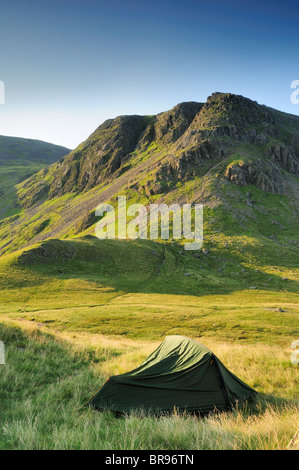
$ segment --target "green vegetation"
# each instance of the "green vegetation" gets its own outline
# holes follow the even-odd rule
[[[16,187],[17,184],[33,175],[43,168],[51,164],[68,153],[70,149],[36,140],[11,137],[0,136],[0,219],[7,217],[20,212],[20,208],[18,202]]]
[[[0,167],[0,218],[8,217],[21,211],[17,203],[17,194],[15,189],[15,185],[24,179],[30,176],[42,168],[43,168],[43,164],[26,162],[25,164],[15,164],[11,163],[7,164],[2,164]]]
[[[106,121],[84,142],[62,160],[45,169],[35,157],[28,165],[29,170],[42,169],[15,187],[16,176],[21,179],[27,165],[23,160],[9,169],[7,162],[0,166],[6,186],[0,207],[7,208],[0,215],[0,338],[7,347],[7,361],[0,379],[1,417],[0,444],[2,448],[181,449],[285,449],[295,432],[298,419],[298,367],[290,362],[290,345],[298,336],[298,184],[299,120],[236,95],[214,93],[205,104],[182,103],[171,110],[156,116],[124,116]],[[243,409],[201,418],[190,416],[153,417],[137,414],[117,420],[110,413],[97,413],[83,407],[84,403],[110,375],[124,372],[138,365],[169,334],[180,334],[196,338],[213,350],[229,369],[259,392],[258,402]],[[204,242],[202,251],[184,252],[183,241],[117,240],[98,240],[94,235],[96,222],[95,209],[102,201],[116,204],[118,195],[125,195],[128,203],[204,204]]]
[[[137,365],[154,347],[153,343],[114,341],[98,336],[68,335],[62,336],[44,333],[40,327],[24,325],[22,330],[10,322],[0,325],[0,335],[6,346],[6,365],[1,367],[0,388],[1,423],[0,434],[0,449],[152,449],[156,450],[221,449],[285,449],[296,431],[299,415],[299,407],[295,397],[295,388],[289,385],[295,383],[295,367],[290,364],[288,353],[277,347],[230,345],[215,344],[215,351],[232,370],[262,392],[255,403],[228,413],[214,414],[201,418],[176,414],[164,417],[142,416],[137,411],[134,415],[117,418],[108,412],[97,412],[83,406],[87,401],[112,373],[119,373],[128,367]],[[236,361],[236,357],[242,357],[242,361]]]
[[[125,335],[131,338],[161,339],[168,334],[182,334],[204,338],[209,337],[232,341],[274,343],[288,346],[296,335],[298,318],[296,314],[298,294],[294,257],[290,251],[288,260],[279,251],[272,258],[272,264],[264,265],[262,257],[268,258],[271,244],[259,246],[258,240],[250,240],[250,250],[243,251],[249,241],[241,237],[225,239],[225,248],[219,249],[208,243],[210,250],[207,255],[183,251],[180,245],[141,241],[99,240],[94,237],[88,236],[82,239],[68,240],[50,240],[28,250],[0,258],[0,270],[2,289],[0,312],[11,318],[22,318],[48,324],[62,330],[83,331],[113,335]]]

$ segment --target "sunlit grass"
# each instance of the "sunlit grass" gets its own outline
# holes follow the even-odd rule
[[[136,366],[157,346],[156,342],[130,340],[121,338],[112,338],[84,333],[54,332],[47,334],[28,321],[19,322],[23,330],[15,327],[15,322],[9,321],[0,326],[1,335],[6,343],[7,360],[0,377],[1,416],[0,447],[4,449],[162,449],[168,450],[209,449],[286,449],[296,431],[299,417],[299,406],[295,391],[298,386],[298,369],[290,361],[290,351],[276,346],[268,347],[264,345],[246,346],[211,341],[207,343],[227,366],[250,385],[256,387],[259,393],[257,402],[226,413],[212,414],[203,418],[175,413],[165,417],[146,416],[138,412],[118,418],[109,412],[98,412],[83,406],[104,382],[109,375],[123,372]]]
[[[88,238],[51,243],[48,258],[34,252],[28,262],[20,263],[21,252],[0,257],[0,281],[1,285],[0,318],[0,338],[6,344],[7,360],[0,377],[1,418],[0,447],[7,449],[271,449],[286,448],[295,433],[298,420],[298,367],[290,362],[291,343],[298,335],[298,303],[296,261],[292,254],[274,253],[270,264],[263,261],[263,252],[270,247],[260,245],[254,237],[244,241],[247,251],[246,257],[238,247],[242,239],[230,240],[229,248],[223,243],[217,250],[211,245],[209,255],[180,254],[181,246],[149,242],[104,241]],[[109,376],[125,372],[138,366],[168,334],[181,334],[198,339],[212,350],[231,371],[259,392],[257,402],[229,413],[213,414],[204,418],[176,415],[158,418],[137,413],[117,419],[110,413],[99,413],[83,406]],[[70,261],[65,254],[65,248],[76,255]],[[14,325],[23,330],[10,329]]]

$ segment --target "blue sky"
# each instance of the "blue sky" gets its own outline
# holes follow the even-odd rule
[[[299,115],[299,106],[290,102],[290,85],[293,80],[299,80],[299,2],[295,1],[264,1],[138,0],[113,0],[107,1],[95,0],[0,0],[0,78],[5,84],[5,105],[0,105],[0,134],[41,139],[73,148],[86,138],[105,119],[122,114],[154,114],[166,110],[183,101],[204,101],[214,90],[240,94],[277,109]]]

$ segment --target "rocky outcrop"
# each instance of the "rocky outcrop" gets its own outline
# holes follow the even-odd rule
[[[264,158],[258,158],[244,162],[238,162],[227,167],[224,174],[225,178],[231,182],[240,186],[253,185],[265,191],[273,193],[282,194],[286,193],[287,189],[282,170],[286,171],[299,177],[299,163],[297,158],[295,149],[284,144],[276,144],[268,148]]]
[[[140,149],[154,141],[160,144],[166,145],[175,143],[184,133],[188,128],[197,114],[203,108],[203,103],[191,102],[185,102],[177,105],[169,111],[159,114],[154,118],[154,122],[148,126],[141,137],[136,149]]]
[[[76,233],[79,233],[84,231],[90,227],[98,221],[99,221],[99,216],[98,218],[95,214],[95,212],[94,210],[84,215],[76,225],[74,229],[75,234]]]
[[[198,147],[195,146],[183,151],[179,155],[174,157],[170,155],[161,166],[158,171],[157,174],[158,179],[166,182],[170,180],[177,181],[181,181],[188,178],[199,176],[202,174],[202,170],[208,161],[219,160],[224,157],[226,151],[222,148],[214,145],[209,141],[207,140],[201,143]]]
[[[269,148],[268,153],[272,161],[277,164],[283,169],[295,175],[299,176],[299,162],[295,152],[294,148],[281,145],[277,145]]]
[[[252,185],[264,191],[272,193],[283,194],[286,192],[286,188],[284,180],[278,168],[270,162],[266,163],[263,161],[256,160],[256,161],[241,162],[234,164],[228,166],[224,174],[225,178],[229,181],[240,186]]]
[[[121,116],[113,120],[106,121],[78,148],[67,156],[57,170],[55,179],[51,185],[49,196],[51,197],[64,194],[68,192],[81,192],[90,189],[115,173],[125,161],[128,156],[135,148],[141,133],[143,132],[148,123],[148,119],[143,116]]]

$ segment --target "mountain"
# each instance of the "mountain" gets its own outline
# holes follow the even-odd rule
[[[28,161],[47,164],[53,163],[63,156],[69,153],[71,150],[65,147],[48,143],[43,141],[31,139],[5,136],[0,136],[0,164],[2,165]]]
[[[2,222],[0,229],[0,239],[2,253],[24,247],[47,238],[57,238],[94,232],[94,210],[99,203],[114,200],[118,194],[126,194],[129,201],[136,201],[146,204],[153,202],[203,203],[205,207],[205,221],[208,228],[239,233],[257,232],[264,236],[293,235],[298,227],[299,117],[280,112],[238,95],[227,93],[214,93],[203,103],[189,102],[179,104],[169,111],[153,116],[121,116],[106,121],[97,128],[85,142],[56,162],[17,185],[18,201],[22,210],[15,216]]]
[[[18,210],[18,206],[16,194],[15,185],[47,166],[53,163],[63,156],[69,153],[70,149],[37,140],[4,136],[0,136],[0,219]]]

